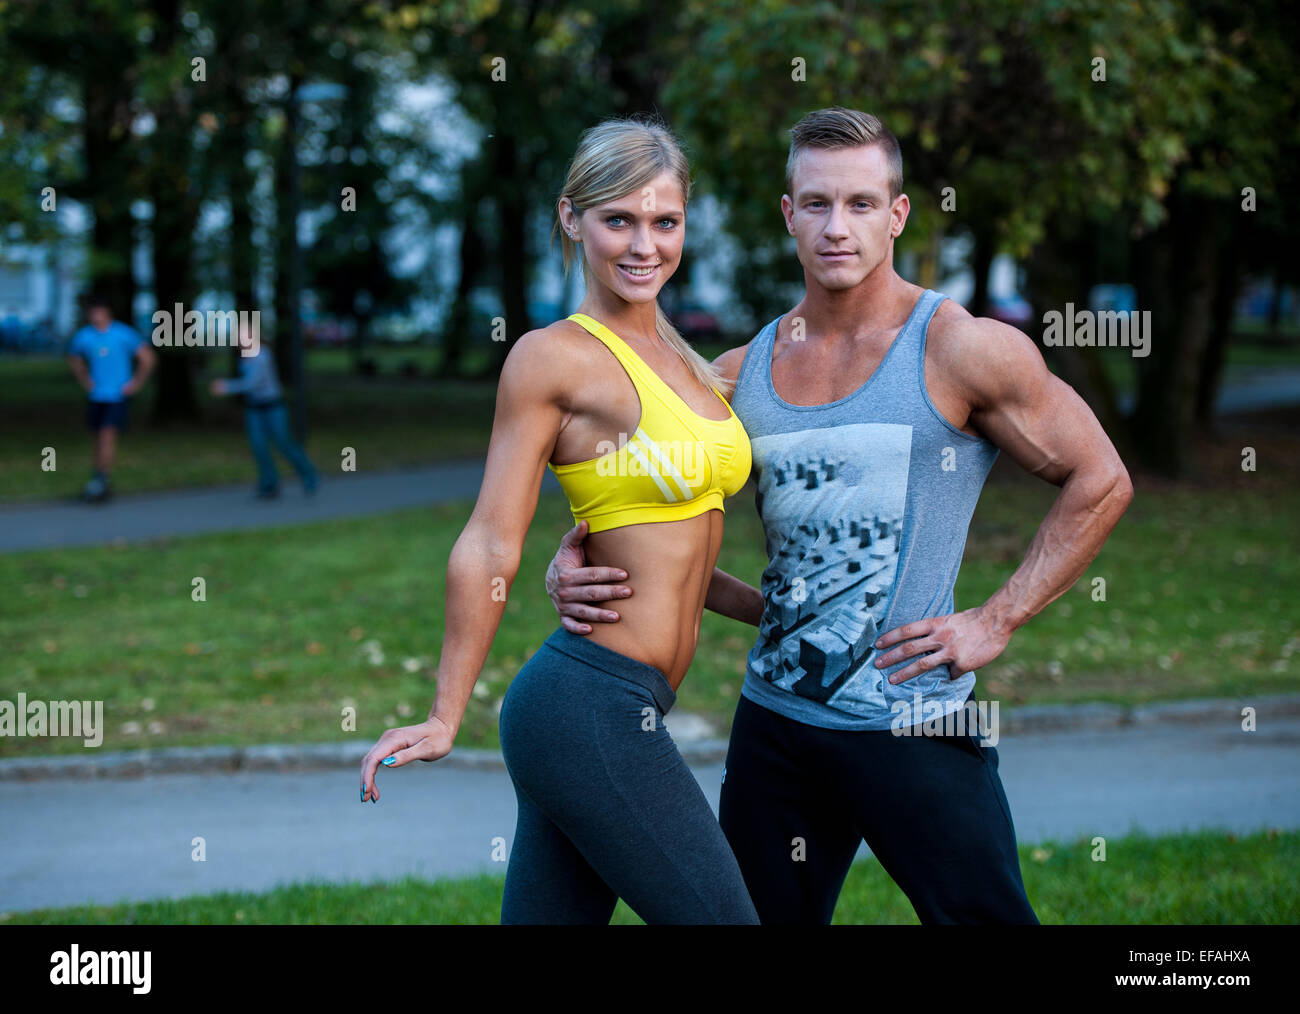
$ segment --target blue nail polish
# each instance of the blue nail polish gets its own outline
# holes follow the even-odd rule
[[[365,793],[365,789],[363,785],[360,791],[360,801],[364,802]]]
[[[384,759],[382,762],[385,766],[390,766],[395,763],[395,758],[390,756],[390,757]]]

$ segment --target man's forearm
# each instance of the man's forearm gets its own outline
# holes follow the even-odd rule
[[[1008,636],[1070,588],[1084,574],[1132,499],[1132,487],[1126,473],[1107,470],[1098,474],[1076,473],[1067,479],[1051,509],[1036,533],[1023,561],[1007,582],[992,595],[982,607]]]
[[[450,554],[447,569],[445,629],[438,669],[435,700],[428,717],[436,717],[455,732],[459,729],[474,685],[479,676],[502,618],[508,593],[518,570],[520,554],[503,547],[490,536],[467,530],[459,537]]]
[[[78,383],[84,389],[89,390],[90,385],[88,372],[85,363],[80,357],[69,358],[69,365],[70,369]]]
[[[153,370],[156,363],[156,358],[139,356],[136,361],[133,378],[137,390],[142,387]]]
[[[705,608],[725,616],[756,626],[760,624],[763,611],[763,598],[760,591],[737,578],[715,567],[706,597]]]

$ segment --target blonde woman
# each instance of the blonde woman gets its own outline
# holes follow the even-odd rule
[[[363,762],[361,800],[377,799],[376,769],[446,756],[505,608],[492,583],[513,584],[545,468],[552,468],[568,496],[575,521],[587,527],[586,558],[594,566],[617,560],[629,569],[617,578],[636,592],[621,608],[621,620],[582,637],[558,627],[514,678],[499,715],[502,751],[518,797],[518,820],[503,896],[501,923],[608,923],[619,896],[648,923],[758,923],[737,862],[700,788],[662,723],[695,652],[704,603],[730,614],[725,579],[710,590],[723,533],[723,501],[743,486],[752,465],[748,437],[720,390],[721,376],[678,335],[659,308],[657,294],[680,263],[690,182],[686,160],[671,134],[660,123],[614,119],[584,132],[556,205],[566,270],[580,253],[587,289],[577,314],[522,336],[512,348],[501,373],[494,424],[480,497],[449,559],[446,626],[434,704],[426,723],[386,731]]]

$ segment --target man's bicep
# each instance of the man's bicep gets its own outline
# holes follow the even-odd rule
[[[988,343],[979,371],[971,374],[978,391],[979,404],[972,414],[972,423],[996,446],[1031,473],[1059,486],[1078,467],[1098,455],[1114,455],[1114,449],[1096,417],[1078,393],[1051,372],[1029,337],[1008,327],[997,339]]]

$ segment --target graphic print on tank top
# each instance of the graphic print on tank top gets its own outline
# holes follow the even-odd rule
[[[912,426],[893,423],[859,423],[752,437],[751,446],[758,483],[756,502],[767,531],[769,564],[762,576],[761,588],[766,604],[759,637],[749,657],[749,671],[780,688],[851,713],[872,714],[886,708],[883,673],[870,662],[897,576],[911,455]]]

